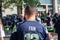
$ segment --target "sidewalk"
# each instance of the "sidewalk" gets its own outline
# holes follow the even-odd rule
[[[58,36],[55,32],[53,38],[55,39],[53,40],[58,40]]]
[[[10,39],[10,35],[6,35],[4,38],[6,39],[4,40],[9,40]]]
[[[58,37],[56,33],[55,32],[53,36],[54,40],[58,40]],[[4,40],[9,40],[10,39],[10,35],[6,35],[4,38],[6,39]]]

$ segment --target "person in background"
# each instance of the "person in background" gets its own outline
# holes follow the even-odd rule
[[[53,15],[53,19],[52,19],[54,26],[57,21],[58,17],[58,13],[56,13]]]
[[[0,40],[4,40],[5,34],[4,32],[2,22],[0,18]]]
[[[58,35],[58,40],[60,40],[60,14],[58,14],[58,18],[56,24],[54,26],[56,30],[56,32]]]
[[[41,12],[41,22],[44,23],[44,15],[45,17],[44,13]]]
[[[52,22],[51,13],[47,13],[47,22],[46,20],[47,24],[47,27],[50,28],[52,27]],[[50,40],[53,40],[52,31],[50,30],[48,30],[49,34]]]
[[[41,25],[41,13],[38,13],[37,18],[36,16],[36,21],[38,21]]]

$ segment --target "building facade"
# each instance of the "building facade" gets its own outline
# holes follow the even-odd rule
[[[41,9],[40,10],[44,11],[42,9],[45,9],[46,13],[50,12],[53,13],[60,13],[60,0],[39,0],[41,4],[40,5],[42,6],[39,6],[43,8]]]
[[[4,9],[2,6],[2,16],[10,15],[15,14],[17,14],[17,7],[15,5],[14,7],[12,3],[11,7],[10,5],[9,8]]]

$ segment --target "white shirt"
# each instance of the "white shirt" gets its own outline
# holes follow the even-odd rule
[[[2,27],[2,25],[0,25],[0,37],[5,37],[5,35],[4,31]]]

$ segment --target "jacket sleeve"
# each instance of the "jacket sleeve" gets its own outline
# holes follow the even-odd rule
[[[11,34],[10,39],[11,40],[17,40],[18,39],[17,32],[15,32]]]
[[[49,38],[48,31],[46,27],[42,27],[44,28],[43,32],[44,30],[44,40],[51,40]]]
[[[10,40],[22,40],[23,38],[22,39],[22,34],[21,33],[16,31],[17,32],[12,33],[10,37]]]

